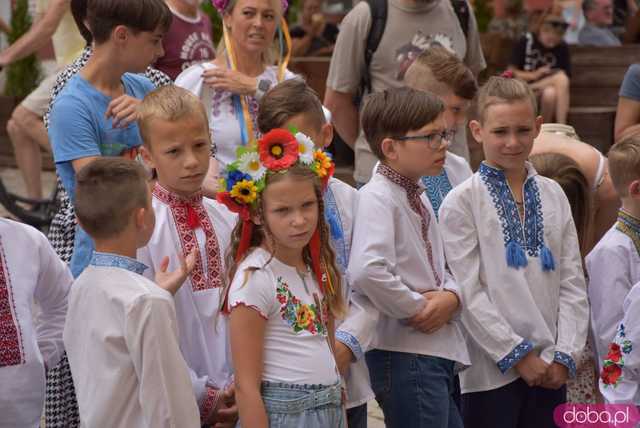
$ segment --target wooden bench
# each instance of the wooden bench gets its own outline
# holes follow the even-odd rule
[[[295,73],[304,76],[308,84],[314,89],[321,100],[323,99],[326,87],[326,81],[329,70],[331,57],[326,56],[320,57],[312,57],[293,57],[288,68]]]

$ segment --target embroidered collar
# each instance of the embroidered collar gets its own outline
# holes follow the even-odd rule
[[[203,194],[201,191],[199,191],[189,196],[182,196],[175,193],[167,189],[157,182],[156,181],[153,191],[153,196],[168,205],[172,207],[181,206],[186,206],[190,205],[193,206],[197,205],[202,204]]]
[[[422,186],[419,182],[413,180],[399,173],[390,167],[380,162],[376,170],[377,173],[383,176],[395,184],[401,187],[409,194],[420,194],[424,190]]]
[[[543,271],[551,271],[555,269],[555,261],[551,252],[544,242],[544,220],[539,189],[535,177],[537,173],[530,163],[526,162],[527,176],[524,183],[523,199],[524,211],[524,224],[522,223],[518,209],[504,172],[483,162],[478,171],[483,182],[489,192],[498,216],[500,220],[505,248],[507,265],[516,269],[527,266],[527,255],[531,257],[540,257]]]
[[[632,241],[639,255],[640,255],[640,219],[637,218],[627,213],[621,209],[618,214],[618,217],[616,225],[616,229],[628,236]]]
[[[148,268],[146,265],[134,259],[117,254],[94,251],[91,259],[90,264],[94,266],[109,267],[115,267],[125,269],[140,275]]]
[[[438,219],[438,213],[442,202],[448,193],[452,190],[452,186],[445,168],[438,176],[423,176],[421,180],[423,185],[425,186],[425,192],[431,204],[437,219]]]

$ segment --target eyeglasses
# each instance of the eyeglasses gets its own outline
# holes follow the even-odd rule
[[[428,135],[402,136],[391,138],[400,141],[409,141],[426,142],[432,150],[437,150],[443,145],[443,141],[449,142],[453,139],[455,135],[455,131],[451,130],[446,131],[433,133]]]
[[[544,24],[554,30],[562,33],[566,32],[569,26],[569,24],[565,22],[559,21],[545,21]]]

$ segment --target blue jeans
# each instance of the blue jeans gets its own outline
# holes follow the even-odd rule
[[[406,353],[378,350],[373,350],[366,353],[366,359],[370,374],[372,385],[376,398],[384,413],[385,423],[388,428],[463,428],[462,420],[458,409],[454,401],[454,361],[437,357]]]
[[[347,424],[348,428],[367,428],[367,417],[368,419],[367,411],[367,405],[366,403],[359,406],[347,409]]]
[[[261,394],[269,420],[269,428],[323,428],[327,427],[346,428],[345,414],[343,408],[343,397],[340,384],[330,386],[320,385],[303,385],[268,382],[262,382]]]

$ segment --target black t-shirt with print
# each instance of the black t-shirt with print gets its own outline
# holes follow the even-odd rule
[[[538,40],[534,33],[528,32],[520,39],[514,47],[512,52],[511,65],[518,69],[526,71],[534,71],[548,64],[553,69],[564,70],[567,75],[571,76],[571,65],[569,49],[567,44],[563,41],[558,45],[550,49],[542,45]]]

